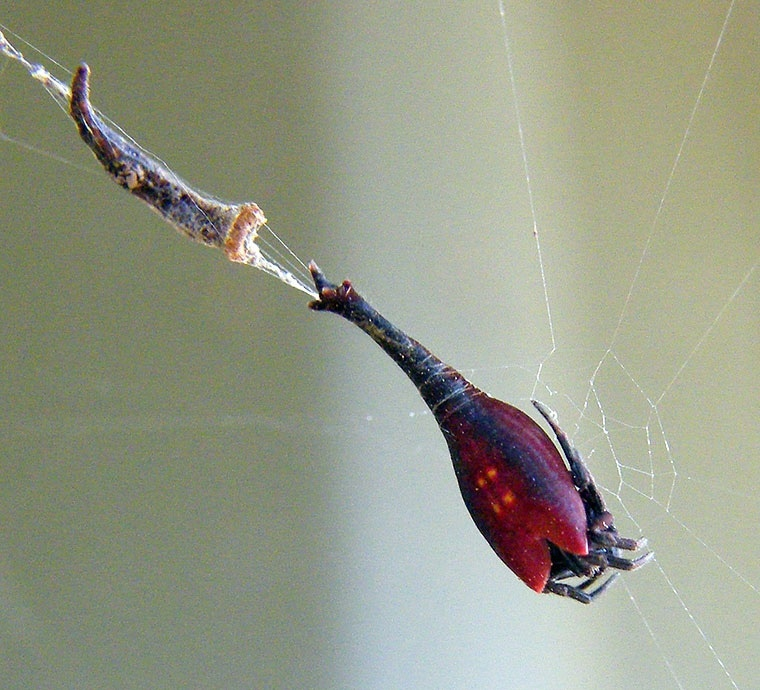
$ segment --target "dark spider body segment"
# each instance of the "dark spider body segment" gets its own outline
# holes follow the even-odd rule
[[[435,417],[446,439],[463,499],[475,523],[495,552],[521,580],[537,592],[549,592],[588,604],[614,581],[616,574],[603,579],[608,569],[635,570],[653,557],[649,552],[633,560],[622,557],[620,551],[634,551],[644,548],[647,540],[620,538],[598,490],[580,455],[557,424],[554,413],[541,403],[533,403],[551,425],[567,459],[567,467],[554,443],[539,425],[519,409],[488,396],[383,317],[359,295],[348,280],[339,286],[329,283],[314,262],[309,266],[320,298],[309,305],[313,310],[335,312],[367,333],[409,376]],[[576,585],[564,581],[573,578],[581,580]]]

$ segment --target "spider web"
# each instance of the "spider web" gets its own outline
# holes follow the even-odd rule
[[[298,20],[259,7],[256,26],[267,26],[267,48],[250,61],[232,53],[212,66],[232,82],[257,85],[221,109],[201,97],[211,86],[187,80],[174,110],[151,120],[154,100],[185,69],[197,80],[214,70],[198,62],[198,45],[216,56],[217,40],[173,32],[138,47],[121,63],[113,46],[55,47],[68,64],[87,56],[102,110],[165,157],[183,177],[232,197],[254,198],[301,258],[316,258],[331,278],[350,277],[382,311],[492,394],[527,408],[534,396],[553,406],[601,485],[622,534],[647,536],[658,558],[644,570],[628,575],[591,608],[533,595],[496,560],[464,516],[439,434],[412,389],[362,337],[327,319],[307,319],[301,299],[283,300],[281,286],[235,271],[176,239],[103,178],[62,117],[59,129],[44,98],[15,105],[27,84],[3,65],[3,169],[3,198],[14,199],[32,185],[32,201],[8,206],[4,227],[36,231],[6,248],[4,430],[3,557],[3,677],[19,681],[51,679],[166,682],[152,664],[219,683],[221,673],[206,646],[225,664],[228,682],[417,687],[540,686],[608,684],[620,687],[752,687],[759,602],[751,531],[757,523],[756,320],[756,94],[750,94],[752,7],[687,7],[622,14],[488,3],[465,17],[438,7],[302,10]],[[312,58],[288,66],[293,38],[312,24],[355,38],[311,44]],[[128,678],[83,652],[101,639],[141,660]],[[141,58],[165,63],[163,82],[141,83]],[[52,670],[20,671],[12,657],[19,652]],[[212,174],[196,163],[230,150],[234,153]],[[24,33],[47,45],[51,19]],[[293,161],[316,176],[308,189],[292,171]],[[18,143],[53,153],[55,160],[31,154]],[[44,124],[25,124],[29,110],[40,111]],[[196,98],[197,119],[179,115]],[[289,78],[273,78],[279,60]],[[123,17],[125,35],[141,36]]]
[[[751,575],[752,565],[741,567],[730,562],[722,535],[710,538],[699,528],[691,526],[699,494],[725,496],[728,488],[719,479],[710,484],[691,474],[683,477],[683,452],[689,445],[679,438],[677,446],[664,418],[672,416],[672,398],[683,404],[682,388],[701,383],[690,370],[705,362],[706,349],[727,344],[718,334],[726,327],[722,322],[733,310],[746,314],[750,323],[754,320],[752,289],[756,284],[757,254],[751,249],[736,279],[706,288],[683,276],[683,269],[668,267],[680,279],[666,287],[654,274],[680,250],[686,255],[678,259],[708,270],[722,264],[719,258],[711,268],[704,247],[694,248],[706,236],[737,239],[730,226],[737,225],[749,248],[755,248],[750,224],[740,215],[722,227],[700,220],[692,221],[691,242],[675,243],[670,236],[684,231],[670,206],[696,178],[694,171],[700,155],[713,154],[709,147],[693,142],[694,134],[713,120],[713,113],[705,114],[720,97],[709,93],[715,72],[727,80],[742,76],[741,63],[722,53],[724,39],[732,26],[734,3],[729,3],[720,25],[714,43],[701,83],[693,91],[693,107],[680,121],[685,124],[652,219],[632,271],[619,316],[581,397],[575,401],[565,394],[566,406],[574,412],[580,434],[587,426],[595,450],[600,448],[614,460],[617,475],[607,487],[628,519],[644,533],[660,533],[663,526],[673,529],[681,539],[697,543],[703,552],[694,558],[665,551],[657,559],[657,572],[668,592],[657,605],[627,578],[626,591],[676,687],[690,687],[697,684],[741,686],[733,667],[742,655],[727,659],[749,637],[753,646],[759,638],[746,630],[738,631],[741,641],[727,641],[709,627],[711,605],[724,614],[739,601],[748,601],[749,610],[757,610],[758,585]],[[649,367],[659,360],[658,339],[648,332],[644,343],[636,333],[640,311],[650,312],[654,303],[669,320],[687,304],[699,314],[680,338],[691,345],[684,353],[671,355],[672,366],[658,377],[641,370],[638,354],[652,351]],[[517,127],[551,334],[552,352],[540,365],[536,388],[551,388],[546,382],[547,366],[558,349],[532,187],[510,44],[509,14],[503,1],[500,6]],[[693,576],[698,575],[704,589],[682,582],[681,565],[689,559]],[[724,256],[736,270],[732,248],[708,242],[712,257]],[[750,445],[744,457],[751,462],[757,451],[756,423],[749,419]],[[734,121],[728,118],[721,123],[727,132],[737,125],[739,137],[750,108]],[[712,355],[719,361],[732,358],[730,340],[728,346]],[[754,504],[749,493],[727,491],[737,500]],[[753,397],[754,387],[749,387],[744,402],[736,401],[731,409],[742,408]],[[621,414],[620,395],[637,403]],[[700,406],[712,410],[720,398],[700,400]],[[649,512],[658,521],[645,528],[641,517]],[[646,44],[628,57],[646,57]],[[756,357],[747,359],[749,371],[757,372]],[[724,596],[716,582],[727,583],[730,597]],[[681,647],[675,655],[669,644],[676,637]],[[631,453],[647,462],[630,462]],[[674,615],[671,605],[676,602],[681,611]],[[675,623],[679,615],[686,631]],[[670,541],[670,548],[676,551],[678,542]],[[674,300],[666,293],[678,291]],[[663,619],[663,610],[674,618]],[[715,143],[725,146],[722,136]]]

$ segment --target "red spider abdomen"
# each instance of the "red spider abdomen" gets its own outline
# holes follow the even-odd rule
[[[542,592],[550,575],[551,563],[548,541],[571,554],[584,555],[588,553],[585,508],[568,471],[554,443],[535,421],[517,408],[492,398],[473,388],[468,393],[466,403],[449,410],[439,410],[437,415],[448,443],[463,499],[476,525],[497,554],[520,579],[537,592]]]

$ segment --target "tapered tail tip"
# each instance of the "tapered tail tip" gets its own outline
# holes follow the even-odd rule
[[[309,262],[308,267],[315,285],[318,295],[318,299],[311,301],[308,306],[314,310],[320,310],[324,309],[324,303],[322,300],[327,290],[335,290],[335,286],[328,281],[314,260]]]
[[[311,274],[319,297],[308,304],[311,309],[319,311],[330,311],[342,314],[349,310],[351,304],[363,302],[362,298],[354,289],[350,281],[344,280],[340,285],[331,283],[325,276],[315,262],[311,261],[308,267]]]

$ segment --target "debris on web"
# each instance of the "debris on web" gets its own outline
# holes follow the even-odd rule
[[[130,138],[107,124],[102,116],[91,104],[89,96],[89,67],[84,63],[76,70],[70,87],[52,75],[43,65],[28,61],[21,52],[12,45],[0,30],[0,53],[22,64],[33,78],[39,82],[76,123],[81,137],[114,181],[147,204],[184,235],[205,245],[222,249],[230,260],[255,267],[277,278],[282,282],[313,297],[317,296],[310,282],[305,265],[269,227],[262,211],[255,203],[228,204],[199,193],[173,173],[168,167]]]

